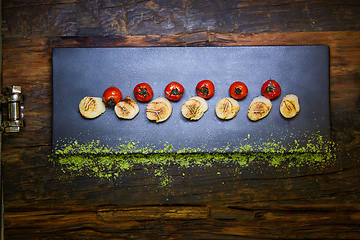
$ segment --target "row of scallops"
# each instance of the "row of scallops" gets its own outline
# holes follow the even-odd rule
[[[172,115],[172,105],[165,97],[159,97],[148,103],[146,107],[146,115],[149,120],[158,123],[166,121]],[[208,109],[208,104],[206,100],[197,96],[189,99],[182,104],[181,112],[184,117],[189,120],[199,120]],[[79,110],[82,116],[89,119],[96,118],[105,112],[106,107],[101,97],[85,97],[80,101]],[[272,105],[271,101],[263,96],[259,96],[253,99],[248,109],[248,118],[252,121],[256,121],[266,117],[270,112]],[[224,120],[230,120],[236,116],[240,109],[239,103],[234,98],[226,97],[220,100],[216,105],[215,111],[218,118]],[[132,119],[136,117],[139,112],[139,107],[136,101],[129,97],[126,97],[115,105],[114,110],[118,118],[123,119]],[[299,113],[300,109],[299,101],[297,96],[293,94],[290,94],[283,97],[280,107],[280,112],[284,118],[293,118]]]

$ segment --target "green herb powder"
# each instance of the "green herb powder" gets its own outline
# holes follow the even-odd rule
[[[165,143],[162,149],[151,147],[152,146],[140,147],[134,142],[119,143],[117,147],[109,147],[104,145],[99,141],[92,141],[85,144],[81,144],[76,141],[72,141],[64,146],[48,157],[54,164],[59,165],[63,172],[79,175],[83,175],[105,179],[116,179],[131,171],[135,166],[139,166],[145,169],[154,168],[153,175],[159,179],[160,186],[168,186],[172,183],[172,178],[167,172],[168,166],[176,166],[180,168],[201,167],[211,167],[215,164],[232,164],[236,168],[245,168],[258,163],[264,164],[276,168],[291,168],[305,166],[325,166],[332,163],[336,157],[335,154],[335,145],[332,141],[325,140],[318,133],[306,138],[307,142],[300,144],[298,140],[294,140],[292,146],[286,146],[280,141],[276,141],[272,139],[261,144],[252,143],[250,134],[236,146],[229,145],[212,149],[214,153],[205,153],[203,148],[186,148],[174,151],[174,146]]]

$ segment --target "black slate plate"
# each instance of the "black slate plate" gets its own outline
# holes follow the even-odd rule
[[[165,144],[171,144],[174,150],[201,148],[202,152],[216,152],[220,148],[230,152],[250,135],[248,143],[257,144],[282,139],[280,144],[291,145],[296,138],[303,145],[311,134],[318,134],[328,139],[330,135],[329,104],[329,50],[327,46],[257,46],[255,47],[168,47],[134,48],[53,48],[53,150],[62,148],[68,143],[76,139],[79,143],[86,143],[93,140],[99,140],[103,144],[114,147],[121,143],[134,142],[140,147],[150,144],[153,149],[162,149]],[[170,81],[179,81],[185,88],[185,94],[179,102],[172,103],[173,113],[167,121],[159,124],[148,121],[145,115],[145,104],[140,102],[140,112],[134,120],[119,120],[112,109],[108,109],[103,115],[93,120],[88,120],[81,117],[78,110],[78,104],[84,96],[102,96],[103,91],[110,86],[116,86],[121,89],[123,96],[133,97],[133,87],[140,82],[148,82],[154,89],[154,98],[164,96],[164,88]],[[180,109],[185,100],[195,95],[195,87],[198,81],[208,78],[214,82],[216,89],[215,95],[208,101],[209,109],[199,121],[191,122],[184,119],[181,114]],[[266,118],[256,122],[249,121],[247,117],[247,109],[252,99],[260,94],[261,84],[271,77],[278,81],[282,88],[282,95],[274,101],[272,110]],[[245,81],[250,91],[245,99],[240,101],[240,110],[237,116],[229,121],[220,121],[215,114],[215,105],[223,97],[229,97],[228,90],[232,81]],[[282,97],[291,93],[296,94],[299,98],[301,110],[298,116],[290,120],[284,119],[279,112],[279,107]]]

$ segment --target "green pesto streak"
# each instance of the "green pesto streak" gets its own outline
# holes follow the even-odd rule
[[[260,145],[250,142],[250,134],[236,146],[229,145],[213,149],[214,153],[204,153],[202,148],[185,148],[174,152],[174,146],[165,143],[163,149],[155,149],[152,146],[140,147],[134,142],[129,142],[110,148],[101,144],[100,141],[94,141],[84,144],[80,144],[76,141],[72,141],[56,152],[49,156],[50,161],[59,166],[63,172],[72,174],[106,179],[110,180],[119,178],[129,173],[136,167],[141,167],[146,170],[150,168],[156,169],[151,174],[159,180],[159,185],[165,187],[171,185],[173,178],[168,174],[167,169],[171,166],[176,166],[180,168],[201,167],[211,167],[215,164],[233,164],[235,168],[244,168],[261,163],[276,168],[295,168],[304,166],[315,167],[330,165],[336,158],[335,153],[335,144],[330,141],[324,140],[322,136],[315,134],[309,138],[306,143],[301,144],[295,139],[292,145],[286,147],[280,142],[274,140],[270,140]],[[231,153],[227,153],[230,149]]]

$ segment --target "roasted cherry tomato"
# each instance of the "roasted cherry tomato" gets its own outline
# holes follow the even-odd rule
[[[281,93],[281,88],[279,84],[274,80],[270,79],[271,80],[268,80],[262,85],[261,92],[263,96],[271,100],[277,98]]]
[[[199,82],[196,87],[196,92],[198,96],[204,98],[204,99],[208,99],[212,97],[213,96],[215,92],[215,88],[213,83],[209,80],[203,80]]]
[[[230,96],[235,99],[238,100],[242,99],[246,97],[248,93],[248,89],[246,85],[242,82],[239,81],[232,83],[229,89]]]
[[[164,91],[165,95],[169,100],[174,101],[179,101],[182,97],[184,93],[184,87],[179,83],[174,81],[174,82],[169,83],[166,87]]]
[[[122,93],[121,92],[118,88],[114,87],[110,87],[106,89],[103,94],[103,100],[107,105],[112,106],[116,105],[120,100],[121,102],[122,97]]]
[[[146,83],[141,83],[137,85],[136,85],[133,92],[136,99],[141,102],[147,102],[151,100],[153,96],[153,91],[150,85]]]

